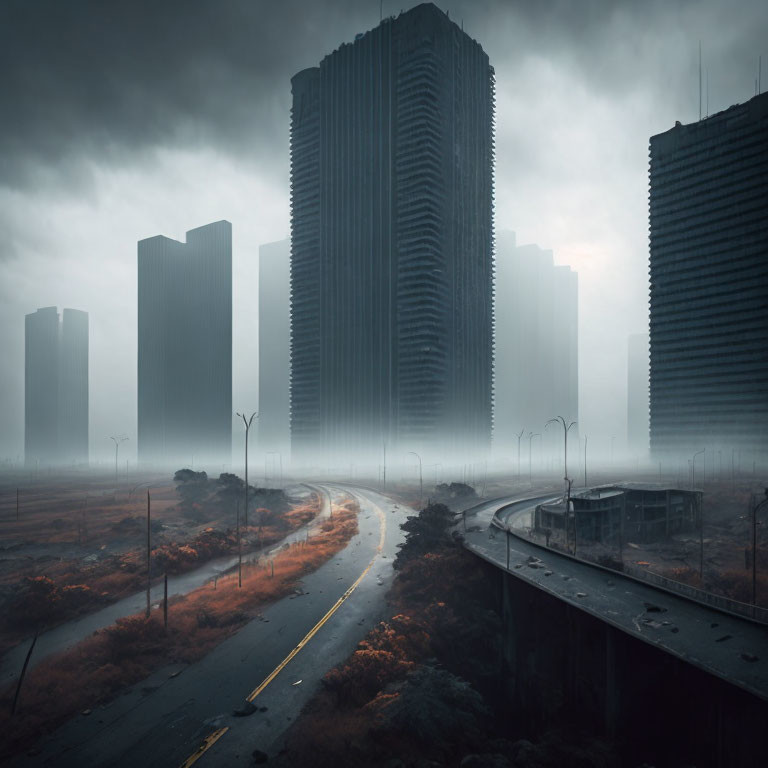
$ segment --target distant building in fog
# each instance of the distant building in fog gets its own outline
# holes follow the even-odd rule
[[[285,240],[262,245],[259,250],[259,398],[258,443],[262,452],[279,452],[285,460],[290,450],[290,240]]]
[[[547,419],[562,415],[567,421],[578,421],[578,274],[568,266],[555,266],[552,251],[529,245],[517,246],[514,232],[499,232],[497,236],[495,282],[494,450],[508,455],[517,451],[517,435],[522,431],[543,433]]]
[[[768,452],[768,94],[763,94],[694,124],[679,125],[650,139],[650,440],[654,454],[688,454],[701,449],[742,449],[753,455]]]
[[[628,339],[628,375],[627,398],[627,435],[628,449],[631,455],[639,456],[647,454],[649,446],[649,337],[646,333],[631,335]]]
[[[56,307],[46,307],[25,316],[25,462],[29,465],[69,465],[87,463],[89,458],[88,367],[89,333],[87,312],[64,308],[60,319]]]
[[[138,242],[138,459],[141,464],[173,467],[229,464],[231,459],[232,405],[232,269],[231,224],[223,220],[186,232],[186,244],[159,235]]]
[[[291,226],[292,332],[291,428],[292,450],[310,456],[337,452],[352,458],[380,460],[385,441],[391,453],[415,450],[475,458],[490,446],[492,399],[492,253],[494,72],[482,47],[434,5],[427,2],[389,19],[323,58],[319,66],[304,70],[292,78],[291,149]]]

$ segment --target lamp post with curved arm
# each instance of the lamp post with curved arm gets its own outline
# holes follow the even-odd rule
[[[520,447],[521,439],[524,434],[525,430],[523,428],[520,433],[516,435],[518,441],[517,452],[517,479],[519,483],[520,477]]]
[[[118,479],[118,458],[119,444],[130,439],[126,436],[119,435],[117,436],[110,436],[110,438],[115,444],[115,482],[117,485]]]
[[[541,437],[541,433],[535,433],[529,432],[528,436],[529,444],[529,484],[533,485],[532,484],[532,439],[538,436]]]
[[[564,430],[564,479],[567,485],[568,482],[567,461],[567,439],[569,430],[578,423],[574,421],[567,423],[565,418],[561,416],[557,416],[547,421],[545,425],[545,430],[550,424],[554,423],[561,424]]]
[[[692,458],[692,464],[691,485],[691,489],[695,491],[695,467],[696,457],[699,455],[705,454],[706,449],[702,449],[694,454]]]
[[[417,452],[413,451],[409,451],[408,454],[416,456],[419,462],[420,493],[419,502],[419,507],[421,507],[423,500],[423,485],[422,464],[422,460],[420,456]]]
[[[249,431],[254,418],[259,418],[259,412],[254,412],[248,417],[243,413],[237,413],[236,415],[242,418],[245,428],[245,493],[244,516],[244,523],[246,531],[248,527],[248,447]]]

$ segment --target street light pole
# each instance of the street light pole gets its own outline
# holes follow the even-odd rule
[[[552,423],[556,423],[561,424],[564,430],[564,479],[567,485],[568,482],[567,461],[567,437],[570,429],[578,423],[573,421],[567,424],[565,418],[561,416],[557,416],[547,421],[545,425],[545,429]]]
[[[691,480],[691,489],[695,491],[695,468],[696,456],[704,454],[706,449],[702,449],[702,450],[695,453],[692,458],[692,462],[691,469],[692,467]]]
[[[421,507],[423,499],[423,485],[422,464],[422,460],[419,454],[414,451],[408,451],[409,455],[413,455],[417,457],[419,461],[419,466],[420,488],[419,507]]]
[[[117,485],[118,479],[118,452],[120,443],[121,443],[130,439],[126,436],[109,436],[114,441],[115,445],[115,482]]]
[[[524,428],[520,433],[516,435],[518,440],[517,463],[517,477],[518,483],[520,480],[520,447],[521,439],[524,434]]]
[[[541,436],[540,433],[535,433],[529,432],[528,438],[529,440],[529,485],[532,485],[532,439],[537,436]]]
[[[242,418],[245,428],[245,488],[244,523],[247,532],[248,524],[248,447],[249,431],[254,418],[259,418],[259,412],[254,412],[247,418],[244,413],[237,413],[236,415]]]

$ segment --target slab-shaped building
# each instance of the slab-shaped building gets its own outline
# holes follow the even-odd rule
[[[229,465],[231,458],[232,412],[232,235],[230,222],[220,221],[187,232],[184,243],[160,235],[138,242],[138,461],[145,466],[169,467]]]
[[[650,449],[659,456],[686,457],[699,450],[742,451],[759,464],[768,458],[768,93],[695,123],[676,127],[650,138]]]
[[[568,266],[555,265],[553,252],[533,244],[517,245],[515,232],[501,231],[497,237],[495,303],[494,452],[517,458],[517,436],[521,431],[545,434],[545,424],[551,418],[562,416],[568,421],[578,421],[578,274]],[[562,446],[562,432],[553,431],[552,437]],[[569,441],[569,454],[577,449],[578,441]]]
[[[427,3],[391,18],[325,57],[319,66],[299,72],[292,80],[291,147],[291,433],[293,453],[336,452],[348,457],[380,456],[385,441],[393,451],[419,450],[474,456],[489,446],[491,425],[494,74],[484,50],[434,5]]]

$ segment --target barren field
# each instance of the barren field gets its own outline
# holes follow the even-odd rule
[[[147,575],[147,490],[151,500],[151,566],[153,578],[187,572],[216,557],[238,553],[238,513],[243,492],[243,483],[230,474],[224,480],[193,478],[175,482],[168,476],[117,485],[102,480],[55,482],[19,488],[18,520],[16,510],[16,488],[5,484],[0,493],[0,655],[34,633],[90,612],[143,589]],[[239,528],[243,553],[274,544],[315,517],[321,505],[313,493],[290,499],[279,490],[251,488],[249,492],[250,520],[247,528],[242,513]]]

